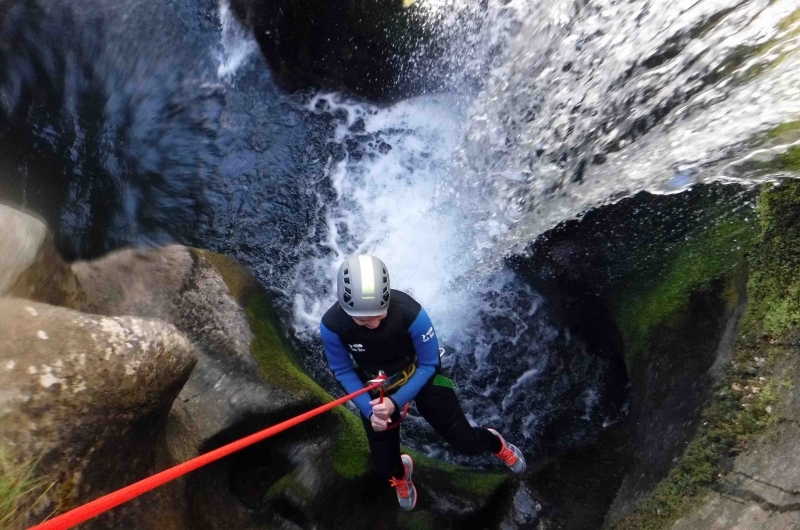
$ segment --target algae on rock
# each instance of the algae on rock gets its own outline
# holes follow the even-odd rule
[[[757,525],[763,528],[780,528],[800,523],[800,514],[790,507],[799,499],[790,497],[784,504],[769,501],[776,493],[800,490],[800,468],[784,468],[793,465],[782,452],[786,427],[781,424],[800,416],[794,389],[800,383],[798,327],[800,319],[800,182],[788,180],[777,186],[767,185],[761,191],[758,203],[760,230],[748,248],[744,266],[748,272],[746,290],[747,306],[737,328],[735,345],[728,368],[716,387],[711,401],[703,413],[703,424],[676,466],[648,497],[614,527],[619,530],[676,528],[685,529],[714,528],[723,519],[730,524]],[[770,475],[775,468],[783,469],[779,478]]]

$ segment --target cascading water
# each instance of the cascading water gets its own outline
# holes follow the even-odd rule
[[[335,302],[335,273],[344,257],[356,253],[375,253],[391,266],[393,285],[415,297],[428,311],[449,354],[442,359],[445,372],[455,376],[464,409],[475,423],[495,425],[527,449],[541,454],[542,429],[574,415],[583,419],[560,443],[567,446],[616,419],[618,404],[602,404],[600,386],[609,373],[606,364],[583,352],[576,355],[568,351],[581,346],[569,345],[540,311],[540,297],[509,271],[482,266],[482,257],[493,249],[475,244],[490,234],[472,231],[461,204],[473,200],[471,196],[446,196],[438,191],[451,178],[454,151],[469,124],[456,99],[444,96],[415,98],[383,109],[361,103],[349,102],[334,94],[318,94],[309,101],[309,111],[328,115],[339,123],[330,141],[338,148],[326,167],[327,178],[320,184],[319,201],[322,219],[310,259],[296,267],[294,289],[294,326],[297,336],[313,347],[307,362],[315,367],[319,377],[327,371],[318,343],[318,326],[323,313]],[[444,456],[445,447],[413,413],[410,445]]]
[[[800,28],[796,1],[697,1],[691,0],[668,5],[652,1],[536,2],[527,13],[502,65],[494,70],[484,89],[473,102],[469,130],[459,149],[459,167],[464,178],[447,192],[480,188],[471,207],[478,218],[484,210],[502,216],[507,230],[496,238],[494,248],[499,251],[522,251],[532,238],[566,218],[575,217],[588,208],[643,190],[658,193],[677,192],[695,183],[722,180],[752,181],[759,177],[740,163],[752,156],[768,130],[800,114],[800,58],[797,53]],[[772,156],[785,152],[792,143],[772,147]]]
[[[8,9],[2,35],[15,45],[1,50],[4,65],[0,85],[4,169],[23,184],[6,194],[47,211],[49,198],[31,196],[38,182],[53,185],[51,174],[64,175],[61,210],[50,218],[72,256],[94,255],[122,245],[175,241],[208,247],[236,256],[273,291],[306,354],[308,369],[334,391],[315,333],[320,316],[333,301],[333,276],[344,254],[374,251],[390,264],[395,287],[411,292],[429,311],[448,352],[442,364],[456,378],[467,413],[475,422],[495,424],[531,453],[556,440],[567,447],[617,418],[619,402],[606,403],[603,390],[610,368],[546,320],[538,295],[502,266],[505,256],[523,249],[543,231],[592,207],[643,190],[666,194],[708,180],[769,178],[742,161],[784,153],[792,140],[760,149],[766,130],[800,116],[800,17],[792,0],[715,0],[673,3],[558,0],[554,2],[491,1],[472,6],[449,0],[417,2],[450,51],[443,63],[444,91],[381,108],[334,93],[285,95],[277,89],[252,37],[233,18],[227,3],[81,2],[20,2]],[[411,420],[412,444],[435,453],[444,450],[423,426]]]
[[[311,99],[309,110],[330,115],[340,123],[331,141],[341,149],[325,168],[335,193],[320,202],[325,221],[315,257],[297,269],[294,321],[297,334],[310,342],[322,313],[333,301],[334,270],[346,254],[372,251],[391,264],[396,287],[409,290],[429,311],[452,355],[443,364],[459,378],[461,396],[472,419],[492,423],[515,434],[527,449],[534,450],[548,420],[562,423],[583,402],[586,422],[611,423],[619,410],[597,398],[608,367],[591,357],[565,355],[557,333],[537,311],[539,298],[501,267],[508,252],[521,252],[538,234],[586,209],[643,190],[659,193],[678,192],[697,182],[719,180],[758,181],[765,176],[738,170],[737,161],[748,157],[765,131],[799,114],[797,49],[799,24],[793,2],[688,2],[665,10],[650,2],[552,2],[529,5],[489,4],[481,14],[504,24],[474,25],[468,40],[454,22],[476,16],[455,3],[429,3],[430,14],[453,45],[451,96],[417,98],[384,109],[348,102],[338,95],[320,94]],[[492,64],[482,89],[471,93],[462,89],[465,78],[476,79]],[[580,359],[581,366],[564,367],[564,359]],[[772,147],[776,154],[785,151],[791,144]],[[476,51],[474,43],[494,44]]]

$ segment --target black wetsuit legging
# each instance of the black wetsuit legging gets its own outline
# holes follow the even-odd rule
[[[461,408],[454,390],[448,387],[435,385],[433,376],[422,388],[414,400],[420,414],[434,429],[442,437],[458,452],[467,455],[477,455],[487,451],[497,453],[503,448],[499,439],[485,428],[474,428],[470,425]],[[373,430],[370,421],[362,416],[368,437],[371,453],[379,478],[387,480],[393,476],[399,478],[403,477],[403,469],[400,457],[400,428],[378,432]],[[400,411],[396,410],[392,416],[392,423],[400,422]]]

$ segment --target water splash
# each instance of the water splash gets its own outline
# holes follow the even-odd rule
[[[800,59],[796,53],[800,31],[795,1],[719,0],[705,2],[683,1],[666,9],[656,1],[540,2],[488,2],[468,7],[455,2],[421,0],[418,4],[450,48],[446,66],[448,96],[411,100],[389,108],[374,107],[326,93],[311,99],[309,112],[333,116],[340,123],[330,141],[339,147],[316,191],[323,222],[321,242],[295,277],[294,320],[297,335],[313,342],[320,316],[334,301],[334,274],[344,256],[358,252],[375,252],[390,264],[396,287],[410,291],[430,312],[442,338],[454,352],[444,360],[445,368],[458,376],[468,416],[508,428],[531,449],[554,418],[573,410],[576,421],[614,423],[598,392],[608,367],[589,355],[574,355],[581,347],[553,328],[538,310],[538,295],[503,268],[506,255],[521,251],[543,231],[590,208],[640,192],[677,193],[696,183],[716,180],[755,182],[767,177],[741,171],[741,160],[754,155],[769,128],[800,116]],[[437,454],[441,449],[416,426],[422,445]],[[779,154],[791,144],[769,147]]]
[[[217,76],[221,81],[231,82],[237,71],[247,63],[252,54],[258,50],[258,44],[248,30],[241,26],[232,13],[229,0],[221,0],[219,6],[219,14],[221,35],[220,40],[220,48],[214,52],[214,57],[217,64]]]
[[[648,1],[555,2],[537,4],[514,40],[506,62],[494,70],[485,90],[474,100],[470,129],[459,151],[462,181],[445,184],[442,194],[479,187],[471,213],[477,223],[490,224],[485,212],[500,216],[508,230],[497,233],[491,245],[496,254],[522,250],[532,238],[561,221],[578,215],[588,208],[644,190],[660,193],[677,192],[696,182],[725,180],[754,181],[758,176],[731,171],[732,159],[750,151],[767,130],[800,116],[800,57],[797,53],[800,30],[796,2],[723,0],[706,2],[683,1],[664,9],[663,4]]]

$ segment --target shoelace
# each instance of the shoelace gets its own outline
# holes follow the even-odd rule
[[[409,496],[409,492],[408,481],[404,479],[397,479],[393,477],[389,481],[391,486],[397,488],[398,493],[401,497],[406,498]]]
[[[496,455],[508,465],[512,465],[516,462],[518,458],[510,448],[505,444],[503,444],[503,447],[499,453]]]

